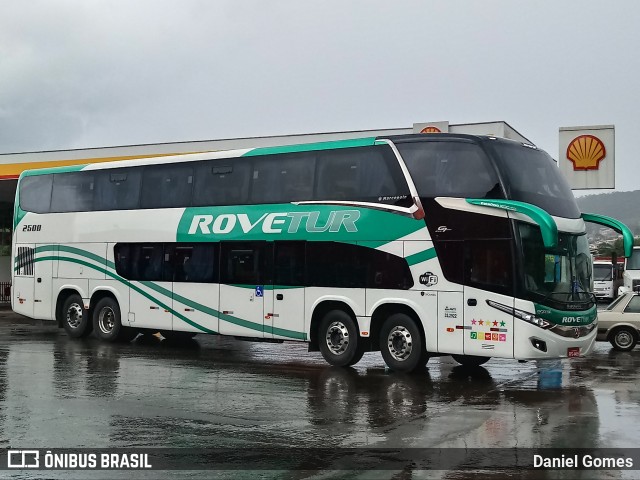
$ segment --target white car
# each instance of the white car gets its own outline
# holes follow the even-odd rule
[[[597,341],[609,341],[615,350],[622,351],[630,351],[635,347],[640,337],[640,293],[632,292],[626,292],[620,296],[615,300],[603,311],[598,312],[598,326]]]

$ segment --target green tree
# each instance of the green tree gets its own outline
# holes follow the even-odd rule
[[[611,257],[614,252],[617,254],[618,258],[622,258],[624,254],[624,250],[623,239],[621,235],[620,237],[613,242],[602,243],[598,246],[597,255],[600,256]],[[634,237],[634,245],[640,245],[640,237]]]

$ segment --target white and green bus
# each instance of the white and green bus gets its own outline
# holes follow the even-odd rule
[[[13,248],[12,306],[16,312],[33,318],[56,321],[72,338],[94,334],[103,341],[129,339],[141,332],[160,332],[168,338],[208,333],[266,341],[304,341],[333,365],[345,366],[357,363],[367,351],[380,351],[389,368],[407,372],[424,365],[430,356],[448,354],[464,365],[480,365],[491,357],[527,359],[579,356],[590,352],[597,332],[595,297],[588,289],[592,282],[591,259],[585,234],[585,220],[607,225],[623,233],[628,252],[632,234],[623,224],[604,216],[582,214],[552,158],[534,146],[491,137],[450,134],[422,134],[196,154],[28,171],[21,174],[16,195]]]

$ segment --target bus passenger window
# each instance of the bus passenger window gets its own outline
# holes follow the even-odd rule
[[[208,243],[190,245],[176,244],[174,260],[174,281],[182,282],[201,283],[217,283],[217,266],[215,260],[215,250],[218,244]]]
[[[141,201],[141,208],[165,208],[186,207],[191,205],[193,178],[193,169],[191,165],[185,164],[178,164],[176,165],[157,165],[144,167],[143,174]]]
[[[130,244],[116,244],[114,247],[114,254],[116,273],[122,277],[126,279],[131,279],[131,267],[130,248]]]
[[[251,177],[251,162],[246,159],[224,159],[195,163],[195,185],[192,206],[247,204],[249,200],[249,189]]]
[[[490,240],[486,241],[472,241],[466,242],[465,248],[466,280],[465,285],[474,286],[499,293],[512,294],[513,288],[513,273],[511,257],[511,249],[510,242],[506,240]]]
[[[159,243],[151,244],[130,244],[130,279],[141,281],[163,281],[163,265],[164,261],[163,250],[163,244]]]
[[[136,209],[139,205],[140,184],[142,176],[142,168],[128,168],[128,169],[96,171],[96,184],[94,200],[94,210],[102,211],[107,210],[115,210]]]
[[[254,158],[252,181],[251,198],[253,203],[288,203],[294,201],[313,200],[313,191],[316,152],[302,152],[289,154],[267,155]]]
[[[51,212],[78,212],[89,211],[93,209],[94,186],[94,172],[74,172],[74,173],[53,174],[53,188],[51,200]]]
[[[480,146],[472,143],[445,141],[422,141],[409,143],[398,143],[397,146],[410,172],[419,194],[423,197],[435,197],[439,196],[481,198],[505,198],[494,168]]]
[[[362,247],[350,244],[335,242],[307,242],[307,248],[308,284],[312,286],[346,288],[365,288],[367,280],[367,268],[362,259]]]
[[[221,242],[221,283],[228,284],[251,285],[262,285],[269,282],[270,263],[266,252],[267,246],[266,242]]]
[[[20,183],[20,187],[19,200],[21,209],[28,212],[43,213],[48,213],[50,209],[51,194],[52,190],[53,175],[35,175],[24,177]]]
[[[404,205],[409,195],[409,190],[397,160],[391,149],[387,146],[368,146],[322,151],[318,152],[315,200],[347,200]]]
[[[285,286],[305,286],[305,241],[277,241],[275,245],[274,278],[274,285]]]

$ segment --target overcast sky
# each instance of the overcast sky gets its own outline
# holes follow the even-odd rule
[[[614,124],[616,129],[617,190],[640,190],[638,142],[640,135],[640,0],[541,0],[415,0],[271,0],[121,0],[0,0],[0,153],[361,129],[409,127],[415,122],[447,120],[456,123],[504,120],[557,159],[559,126]]]

